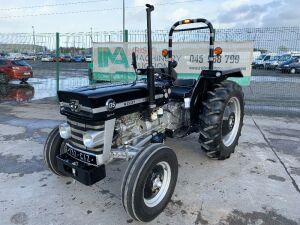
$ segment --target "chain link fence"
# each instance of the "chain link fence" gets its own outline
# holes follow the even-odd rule
[[[2,58],[15,59],[24,59],[32,66],[34,77],[29,80],[29,85],[33,86],[35,91],[34,96],[30,99],[38,99],[46,97],[54,96],[56,92],[56,65],[55,61],[57,40],[55,33],[36,33],[20,33],[0,34],[0,53]],[[250,112],[265,112],[277,115],[281,114],[300,115],[300,75],[296,74],[282,73],[276,70],[252,69],[251,85],[244,87],[247,111]],[[94,32],[67,33],[60,34],[59,44],[61,57],[59,65],[59,85],[61,89],[72,87],[81,86],[89,84],[88,77],[88,64],[86,58],[92,54],[92,42],[123,42],[123,33],[120,31],[104,32]],[[300,53],[300,27],[274,27],[270,28],[250,28],[216,29],[216,41],[254,41],[254,51],[260,51],[260,53],[267,53],[280,54],[292,52],[296,52]],[[176,42],[195,42],[208,40],[208,33],[201,31],[189,31],[187,32],[175,33],[173,39]],[[147,38],[145,30],[128,31],[128,42],[146,42]],[[168,42],[168,30],[153,31],[152,38],[154,42]],[[1,84],[2,96],[5,92]]]

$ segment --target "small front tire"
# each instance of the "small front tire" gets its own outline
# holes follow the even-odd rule
[[[44,147],[44,160],[47,167],[55,174],[59,176],[66,176],[65,174],[61,173],[58,169],[56,156],[63,153],[63,147],[62,149],[63,141],[64,141],[60,136],[59,132],[59,128],[58,126],[54,128],[49,134]]]
[[[176,185],[178,173],[178,163],[176,155],[172,149],[160,144],[154,144],[147,147],[136,155],[132,160],[127,169],[124,176],[122,186],[122,202],[124,207],[127,212],[133,219],[144,222],[149,222],[158,216],[164,209],[170,200],[174,191]]]

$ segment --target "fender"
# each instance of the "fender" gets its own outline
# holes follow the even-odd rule
[[[244,77],[241,71],[238,67],[237,69],[221,70],[203,70],[200,75],[200,77],[197,82],[193,90],[191,98],[190,112],[191,126],[197,126],[198,120],[198,115],[201,108],[201,104],[205,97],[205,93],[211,89],[213,85],[221,82],[225,80],[229,77]]]

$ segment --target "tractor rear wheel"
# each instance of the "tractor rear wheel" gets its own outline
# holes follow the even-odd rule
[[[208,157],[223,160],[230,157],[230,154],[233,153],[235,148],[238,144],[238,140],[241,134],[241,129],[243,124],[244,110],[244,95],[241,86],[234,82],[226,80],[218,84],[210,91],[208,91],[206,99],[203,102],[201,112],[199,117],[200,127],[200,131],[199,140],[201,147],[206,153]]]

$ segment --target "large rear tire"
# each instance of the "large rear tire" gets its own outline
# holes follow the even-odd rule
[[[170,200],[174,191],[176,185],[178,173],[178,163],[176,155],[172,149],[160,144],[154,144],[140,151],[131,161],[125,173],[122,184],[121,190],[123,206],[129,215],[134,219],[139,221],[148,222],[157,217],[164,209]]]
[[[55,174],[59,176],[66,176],[65,174],[61,173],[58,169],[56,156],[63,153],[63,146],[62,148],[63,142],[64,141],[60,136],[59,131],[59,127],[57,126],[51,131],[46,141],[44,148],[44,160],[47,167]]]
[[[200,125],[200,131],[199,140],[201,147],[206,153],[208,157],[223,160],[230,157],[230,154],[234,152],[235,148],[238,144],[238,140],[241,134],[241,129],[243,124],[244,110],[244,95],[241,86],[234,82],[226,80],[218,84],[210,91],[208,91],[206,99],[202,103],[203,106],[199,117]]]

